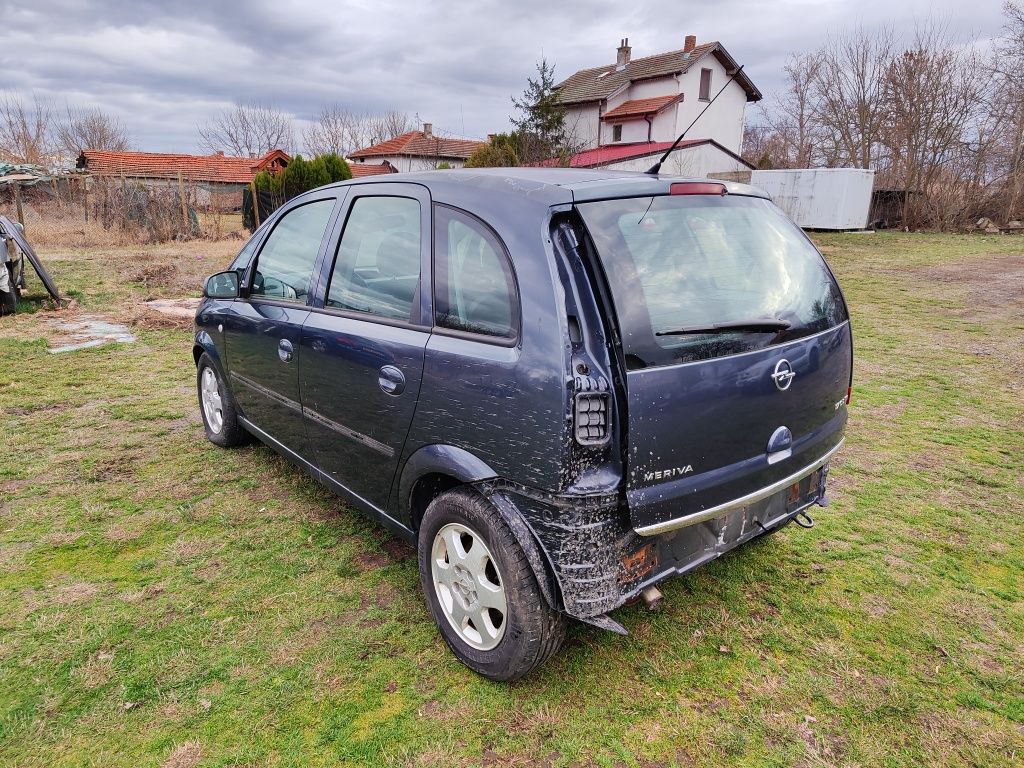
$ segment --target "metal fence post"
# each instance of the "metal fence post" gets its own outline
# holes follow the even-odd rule
[[[21,185],[16,181],[13,185],[17,217],[23,228],[26,229],[20,189]]]

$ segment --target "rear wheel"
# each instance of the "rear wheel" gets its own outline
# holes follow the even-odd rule
[[[224,447],[232,447],[249,442],[249,435],[238,420],[238,411],[232,394],[208,354],[204,352],[200,357],[197,368],[197,387],[200,407],[207,438],[215,444]]]
[[[488,679],[504,681],[519,679],[537,668],[556,652],[564,638],[566,618],[547,604],[521,546],[493,506],[485,498],[467,489],[455,489],[436,498],[427,509],[420,528],[418,548],[421,583],[432,614],[448,646],[463,663]]]

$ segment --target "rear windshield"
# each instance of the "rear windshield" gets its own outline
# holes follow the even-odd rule
[[[608,276],[629,369],[702,360],[756,350],[826,330],[848,318],[841,294],[821,256],[798,228],[767,200],[745,196],[680,195],[610,200],[577,205]]]

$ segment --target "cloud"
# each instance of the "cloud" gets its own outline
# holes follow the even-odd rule
[[[781,85],[781,66],[787,53],[817,47],[830,30],[853,23],[910,25],[933,9],[966,36],[992,37],[1002,24],[997,3],[967,6],[948,0],[913,0],[897,5],[879,0],[781,0],[768,4],[722,0],[714,5],[663,1],[638,4],[593,0],[452,3],[356,0],[337,5],[305,0],[262,0],[245,4],[193,0],[178,2],[147,0],[47,0],[33,4],[0,1],[0,89],[32,91],[57,103],[100,107],[122,118],[140,148],[161,151],[197,150],[197,126],[236,101],[272,104],[293,114],[301,127],[324,104],[337,103],[357,111],[404,110],[434,124],[437,131],[474,137],[509,128],[510,97],[520,93],[542,55],[555,64],[559,78],[579,69],[613,61],[619,38],[629,36],[636,57],[681,47],[686,33],[723,42],[765,94]]]

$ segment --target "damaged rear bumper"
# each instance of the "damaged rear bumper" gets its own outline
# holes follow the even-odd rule
[[[492,486],[482,490],[489,496],[498,496],[515,506],[528,526],[543,553],[557,593],[558,608],[573,617],[614,630],[619,626],[605,614],[638,597],[644,589],[674,576],[682,575],[761,535],[784,526],[814,504],[826,505],[825,490],[828,467],[827,461],[785,486],[744,504],[689,525],[653,535],[640,535],[629,523],[629,512],[620,505],[617,495],[585,498],[543,495],[515,488]]]

